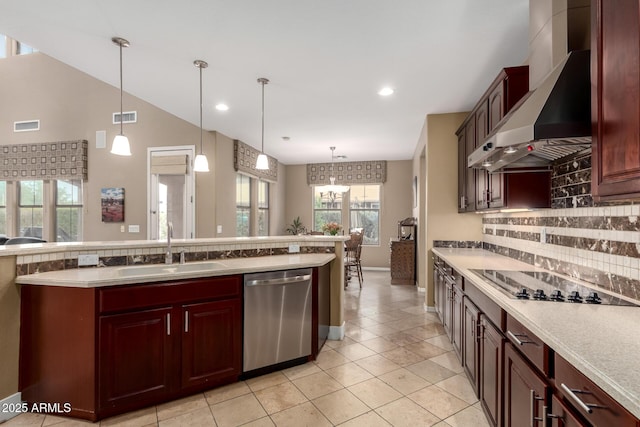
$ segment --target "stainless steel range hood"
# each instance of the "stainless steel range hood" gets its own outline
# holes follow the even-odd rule
[[[528,93],[503,119],[482,145],[468,156],[468,167],[483,169],[493,172],[511,168],[536,167],[546,167],[555,160],[588,148],[591,143],[591,111],[590,50],[572,51],[547,77],[537,89]]]

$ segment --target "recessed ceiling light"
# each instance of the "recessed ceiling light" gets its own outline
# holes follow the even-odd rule
[[[388,96],[394,93],[394,91],[392,88],[388,87],[384,87],[378,91],[378,94],[381,96]]]
[[[227,111],[229,109],[228,105],[227,105],[223,103],[220,103],[215,106],[216,110],[221,111]]]

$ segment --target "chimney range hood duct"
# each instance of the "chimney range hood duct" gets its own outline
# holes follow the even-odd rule
[[[468,156],[468,167],[483,169],[493,172],[511,168],[536,167],[547,167],[553,161],[588,148],[591,144],[591,107],[590,50],[572,51],[547,77],[537,89],[526,94],[502,120],[481,146]]]

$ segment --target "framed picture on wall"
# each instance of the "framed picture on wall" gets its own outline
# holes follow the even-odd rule
[[[124,188],[101,188],[101,204],[102,222],[124,222],[124,209],[125,203],[124,192]]]

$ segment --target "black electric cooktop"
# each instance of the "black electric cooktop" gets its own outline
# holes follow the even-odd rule
[[[517,271],[476,269],[471,271],[488,280],[498,288],[511,297],[526,300],[589,304],[636,306],[637,305],[600,289],[589,287],[576,282],[567,277],[544,271]]]

